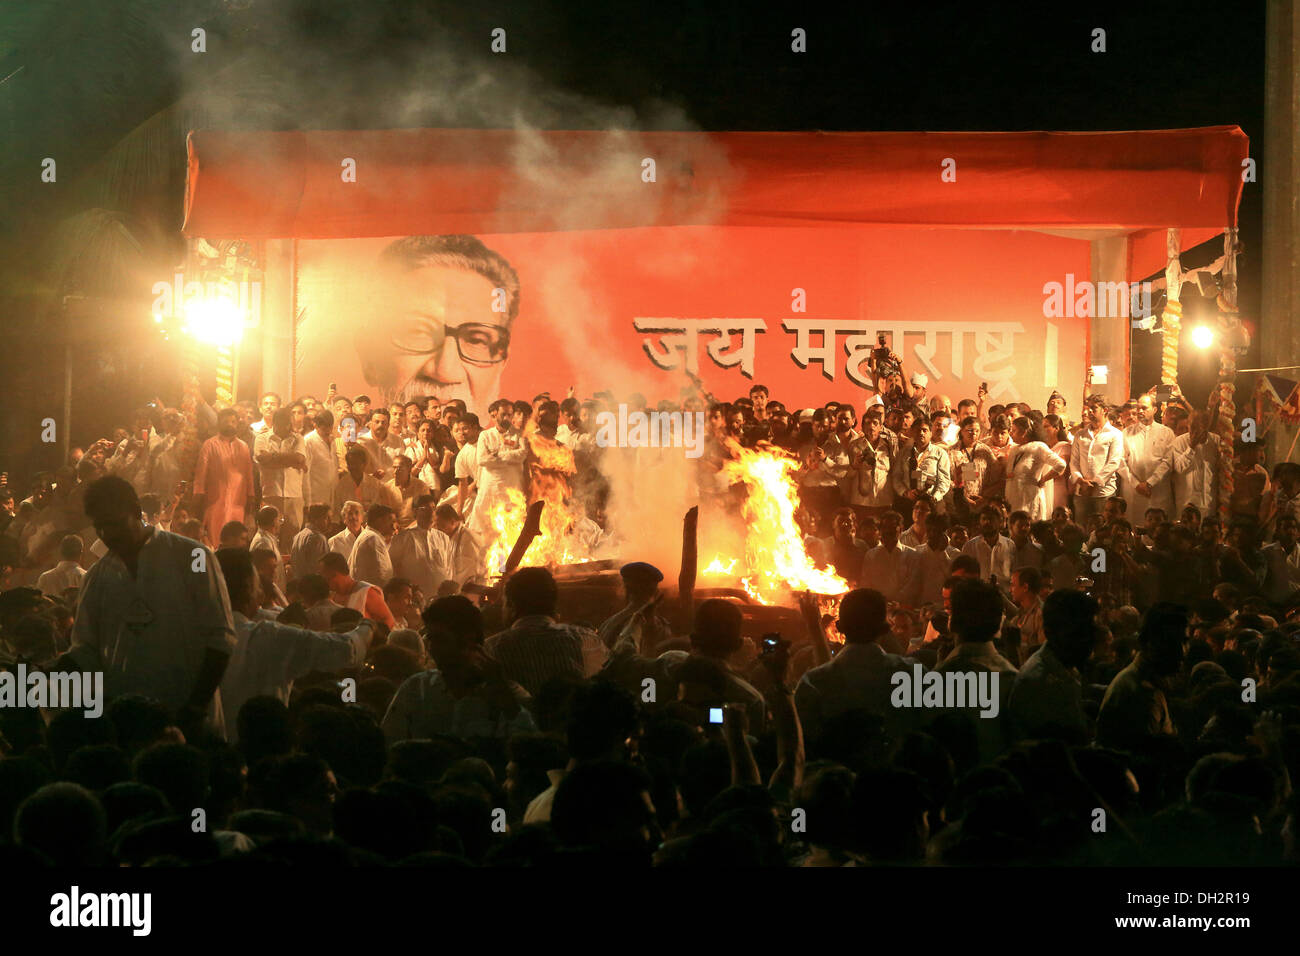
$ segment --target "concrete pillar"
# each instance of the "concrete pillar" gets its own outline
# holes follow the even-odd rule
[[[1263,194],[1262,311],[1259,319],[1260,367],[1286,366],[1300,363],[1300,9],[1293,0],[1268,0],[1266,10],[1266,52],[1265,121],[1261,155],[1257,146],[1253,153],[1259,158],[1258,171]],[[1279,423],[1269,431],[1269,464],[1284,460],[1296,434],[1296,428]],[[1300,377],[1300,370],[1277,374],[1294,379]]]
[[[1104,395],[1110,404],[1120,403],[1129,397],[1130,381],[1130,320],[1123,316],[1094,316],[1089,321],[1089,355],[1087,365],[1108,365],[1107,384],[1093,384],[1093,393]],[[1127,237],[1113,237],[1091,241],[1091,280],[1095,283],[1107,282],[1127,283]]]

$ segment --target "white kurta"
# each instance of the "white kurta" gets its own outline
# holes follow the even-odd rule
[[[849,446],[850,469],[846,487],[848,503],[862,507],[888,507],[894,503],[894,489],[891,480],[895,452],[889,441],[882,435],[874,448],[863,435]]]
[[[444,564],[444,556],[435,550],[431,535],[435,529],[415,525],[397,533],[389,548],[394,576],[408,580],[420,589],[426,602],[436,597],[437,588],[449,575],[449,570]]]
[[[1116,493],[1118,471],[1123,461],[1124,449],[1124,434],[1107,422],[1095,433],[1086,429],[1080,432],[1071,443],[1070,472],[1072,480],[1084,479],[1098,483],[1096,488],[1089,486],[1088,497],[1109,497]],[[1074,493],[1082,494],[1076,487]]]
[[[304,453],[307,459],[307,470],[304,482],[304,497],[305,505],[321,504],[331,504],[341,468],[338,459],[333,439],[322,439],[314,429],[304,437]]]
[[[367,527],[362,531],[353,547],[349,560],[350,575],[354,580],[367,582],[379,586],[386,584],[393,576],[393,566],[387,543],[383,537],[372,528]]]
[[[340,553],[346,557],[350,557],[354,545],[357,539],[358,535],[353,533],[350,529],[344,527],[341,531],[330,537],[328,542],[330,551]]]
[[[1004,495],[1011,511],[1026,511],[1032,521],[1044,520],[1050,517],[1052,506],[1051,501],[1052,495],[1047,487],[1040,487],[1038,483],[1045,474],[1051,471],[1064,471],[1067,466],[1065,460],[1041,441],[1033,441],[1013,449],[1007,459],[1007,478]]]
[[[1167,517],[1176,521],[1181,510],[1191,504],[1198,508],[1203,517],[1215,513],[1218,506],[1218,471],[1220,459],[1220,437],[1213,433],[1207,433],[1205,440],[1195,447],[1191,445],[1190,432],[1174,438],[1171,447],[1171,454],[1173,461],[1173,492],[1176,511]]]
[[[469,523],[476,534],[482,537],[490,533],[488,526],[490,513],[493,507],[505,500],[509,489],[523,491],[523,464],[527,445],[520,434],[512,429],[504,434],[497,427],[482,432],[477,445],[478,491]]]
[[[1145,522],[1145,513],[1150,508],[1163,508],[1167,517],[1172,517],[1174,503],[1171,479],[1173,431],[1159,422],[1150,425],[1131,425],[1123,431],[1123,456],[1119,467],[1120,491],[1127,503],[1126,517],[1134,525]],[[1136,489],[1140,482],[1147,482],[1152,490],[1150,496],[1143,495]]]
[[[348,633],[309,630],[263,619],[251,620],[235,611],[235,646],[221,685],[221,692],[229,723],[233,726],[244,703],[254,696],[272,696],[288,704],[294,681],[314,671],[331,672],[358,665],[364,660],[373,629],[369,623],[362,623]]]
[[[328,542],[323,533],[307,525],[297,533],[292,542],[290,560],[290,573],[294,579],[300,579],[308,575],[320,573],[319,562],[329,550]]]
[[[128,694],[143,694],[174,710],[189,701],[207,650],[229,654],[235,645],[235,623],[223,576],[213,553],[193,540],[156,529],[139,554],[135,577],[116,553],[107,553],[83,578],[80,602],[71,640],[84,670],[104,670],[106,695],[110,700]],[[218,690],[209,716],[221,727],[220,695]]]
[[[304,471],[289,465],[270,466],[258,464],[261,481],[261,491],[264,498],[302,499],[304,495]],[[306,457],[305,441],[301,435],[294,433],[282,438],[269,429],[257,435],[254,445],[254,461],[258,460],[263,454],[301,454]]]
[[[41,574],[37,581],[37,586],[44,594],[57,596],[62,594],[67,588],[80,588],[87,572],[74,560],[62,560],[55,567]]]

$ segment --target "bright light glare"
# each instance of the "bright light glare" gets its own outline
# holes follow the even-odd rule
[[[240,342],[245,322],[242,312],[235,303],[227,299],[220,298],[193,302],[187,305],[185,316],[185,332],[200,342],[220,346],[229,346]]]
[[[1192,342],[1197,348],[1204,349],[1210,348],[1214,342],[1215,338],[1215,333],[1210,327],[1203,325],[1193,327],[1192,334]]]

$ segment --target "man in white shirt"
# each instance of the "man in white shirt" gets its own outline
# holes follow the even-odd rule
[[[1105,401],[1102,396],[1094,394],[1087,399],[1083,411],[1083,425],[1071,445],[1069,469],[1074,488],[1074,520],[1083,527],[1088,527],[1093,517],[1101,512],[1106,500],[1116,494],[1118,473],[1124,455],[1124,438],[1120,431],[1107,421]]]
[[[980,534],[970,539],[962,550],[964,554],[972,556],[979,562],[981,580],[988,581],[995,575],[1000,587],[1009,587],[1016,553],[1015,543],[1009,538],[1000,534],[1001,513],[995,505],[987,505],[980,510],[979,519]]]
[[[261,398],[259,404],[259,410],[261,414],[261,418],[250,426],[252,432],[256,435],[272,430],[274,413],[282,406],[282,398],[274,392],[267,392]]]
[[[898,496],[913,502],[921,498],[929,499],[936,513],[943,513],[942,501],[951,487],[951,459],[946,448],[931,442],[931,424],[923,418],[915,421],[911,427],[910,438],[901,443],[894,465],[894,486]]]
[[[848,504],[854,508],[861,518],[892,506],[895,492],[892,482],[892,474],[896,451],[891,440],[883,432],[883,406],[871,405],[863,415],[861,436],[849,446],[850,466],[845,486]]]
[[[232,727],[244,702],[255,696],[272,696],[288,704],[295,680],[315,671],[330,672],[358,666],[364,661],[374,632],[374,624],[365,618],[347,634],[312,630],[280,624],[264,618],[258,611],[262,598],[259,578],[247,553],[239,549],[224,549],[217,554],[227,590],[232,595],[235,629],[235,645],[221,685],[222,697]]]
[[[1203,410],[1194,410],[1188,420],[1188,430],[1184,434],[1176,436],[1171,446],[1171,454],[1173,461],[1173,491],[1177,515],[1189,505],[1195,506],[1202,515],[1215,514],[1218,507],[1218,477],[1221,449],[1221,438],[1207,428],[1207,416]]]
[[[175,499],[179,483],[184,476],[182,458],[184,451],[182,432],[185,423],[183,414],[176,409],[166,409],[162,415],[163,434],[154,433],[148,452],[146,491],[156,495],[165,508]]]
[[[482,545],[472,534],[460,517],[454,506],[442,503],[434,511],[434,526],[430,534],[434,550],[441,555],[441,563],[449,569],[448,578],[460,586],[484,576],[484,557]]]
[[[415,524],[397,533],[389,548],[394,576],[410,581],[423,595],[426,601],[436,597],[438,585],[450,575],[450,568],[445,562],[449,555],[446,551],[435,547],[433,538],[434,528],[434,496],[426,494],[416,501],[414,508]]]
[[[366,451],[368,459],[366,471],[384,482],[394,477],[397,457],[405,453],[405,442],[390,430],[390,412],[382,407],[376,407],[369,415],[370,434],[359,438],[357,444]]]
[[[836,480],[843,500],[847,500],[847,491],[851,477],[857,478],[852,466],[854,459],[852,447],[861,436],[856,429],[856,414],[852,406],[844,405],[837,409],[835,415],[834,431],[822,445],[825,455],[822,466],[827,473]]]
[[[291,410],[282,407],[274,412],[271,427],[257,435],[254,445],[254,457],[260,471],[263,504],[275,507],[281,515],[282,523],[277,549],[282,550],[302,526],[304,494],[303,488],[307,462],[303,436],[293,431]]]
[[[331,504],[341,468],[333,435],[334,419],[331,411],[320,409],[314,419],[315,428],[304,437],[304,449],[307,461],[304,498],[305,507],[315,504]]]
[[[1170,514],[1175,513],[1171,479],[1173,461],[1171,448],[1175,437],[1170,427],[1154,421],[1155,411],[1151,395],[1143,395],[1138,400],[1133,423],[1123,431],[1123,455],[1118,470],[1121,481],[1120,491],[1128,502],[1128,514],[1138,517],[1144,515],[1149,508],[1159,508]]]
[[[146,407],[135,411],[132,432],[119,443],[113,454],[104,464],[108,473],[116,475],[130,482],[140,495],[148,490],[148,471],[150,447],[159,438],[152,429],[151,410]]]
[[[478,484],[479,475],[477,443],[482,433],[476,417],[459,419],[453,427],[453,436],[460,446],[455,460],[454,469],[457,491],[457,507],[462,519],[469,511],[473,504]]]
[[[173,710],[186,733],[196,733],[205,713],[219,733],[224,731],[219,689],[235,640],[234,618],[223,579],[213,552],[192,540],[144,525],[137,495],[129,483],[112,475],[95,481],[87,490],[84,507],[108,553],[86,574],[72,637],[73,648],[63,660],[74,666],[54,668],[104,672],[106,697],[110,700],[129,694],[145,694]]]
[[[312,504],[306,508],[306,524],[293,539],[290,555],[290,575],[296,581],[310,574],[318,573],[320,559],[329,551],[329,544],[324,532],[328,523],[329,509],[328,504]]]
[[[37,586],[45,595],[60,596],[69,588],[80,588],[87,572],[79,566],[84,549],[84,542],[79,535],[69,534],[62,539],[59,546],[60,560],[56,566],[40,575],[37,581]]]
[[[879,517],[880,544],[866,553],[859,581],[863,585],[880,592],[889,602],[908,603],[912,600],[916,586],[917,568],[915,550],[899,543],[899,534],[902,518],[897,512],[889,511]]]
[[[396,530],[396,519],[394,511],[390,506],[380,504],[371,506],[367,514],[367,526],[357,539],[349,558],[349,572],[353,579],[380,586],[388,582],[393,576],[393,567],[388,545]]]
[[[927,499],[918,499],[913,506],[912,511],[913,523],[901,533],[900,540],[903,545],[912,548],[919,548],[928,539],[927,520],[933,513],[933,504]]]
[[[350,500],[343,503],[341,511],[341,519],[344,524],[344,528],[329,539],[329,551],[342,554],[346,559],[351,556],[352,549],[362,529],[364,512],[360,502]]]
[[[478,482],[479,486],[469,523],[474,532],[485,537],[493,533],[488,526],[491,509],[508,498],[508,491],[512,489],[523,492],[523,465],[526,449],[522,436],[514,427],[509,413],[503,412],[496,428],[486,430],[480,435],[477,446]]]

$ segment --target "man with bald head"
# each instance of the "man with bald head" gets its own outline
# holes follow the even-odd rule
[[[958,423],[959,416],[953,416],[952,401],[949,396],[942,394],[936,394],[929,399],[929,410],[932,416],[937,412],[943,412],[948,418],[948,423],[940,434],[934,437],[936,441],[942,444],[951,445],[957,440],[959,429]]]
[[[1123,432],[1123,456],[1119,464],[1120,493],[1128,502],[1127,513],[1134,516],[1144,516],[1148,509],[1159,508],[1169,515],[1174,512],[1172,478],[1174,433],[1168,426],[1155,422],[1155,405],[1151,394],[1144,394],[1137,400],[1132,419]]]

